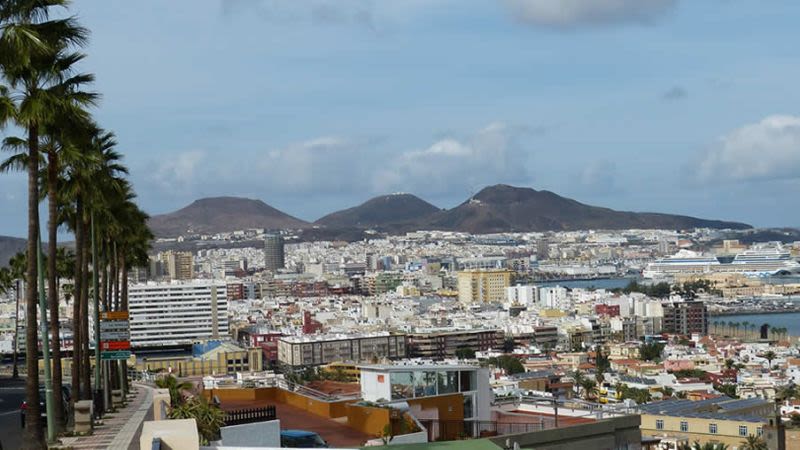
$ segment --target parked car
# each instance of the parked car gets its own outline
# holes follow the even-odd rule
[[[64,420],[69,416],[70,408],[71,390],[70,386],[63,385],[61,398],[63,410],[65,411]],[[44,386],[40,386],[39,390],[40,408],[40,415],[43,421],[46,419],[45,390]],[[27,401],[23,401],[20,410],[21,427],[25,428],[26,414],[28,408]]]
[[[329,447],[328,443],[318,434],[314,432],[302,430],[282,430],[280,434],[281,440],[281,447],[286,448],[325,448]]]

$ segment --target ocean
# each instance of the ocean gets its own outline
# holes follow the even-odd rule
[[[769,314],[748,314],[724,316],[715,316],[709,317],[709,325],[716,321],[721,322],[735,322],[742,323],[746,321],[759,327],[764,324],[768,324],[772,327],[782,328],[786,328],[790,336],[800,336],[800,312],[793,312],[789,313]]]

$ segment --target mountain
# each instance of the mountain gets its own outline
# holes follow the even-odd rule
[[[416,225],[423,222],[425,218],[439,211],[437,207],[413,195],[403,193],[380,196],[373,198],[358,206],[328,214],[314,223],[330,228],[403,228]]]
[[[654,228],[668,229],[715,228],[746,229],[752,226],[742,223],[708,220],[685,216],[654,213],[643,213],[616,211],[611,209],[587,205],[551,192],[503,185],[495,185],[483,189],[470,199],[452,209],[443,211],[432,216],[426,223],[426,228],[464,231],[474,233],[487,233],[513,231],[547,231],[556,230]]]
[[[308,223],[280,211],[259,200],[234,197],[216,197],[200,199],[177,211],[170,213],[151,217],[149,224],[155,235],[159,237],[173,237],[187,233],[210,234],[240,230],[251,228],[280,229],[309,227]]]
[[[6,236],[0,236],[0,267],[7,267],[10,259],[13,256],[18,252],[25,251],[26,241],[25,239]]]

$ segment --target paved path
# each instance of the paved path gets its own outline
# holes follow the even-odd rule
[[[94,433],[90,436],[61,438],[62,445],[76,450],[81,449],[94,449],[127,450],[138,433],[141,425],[147,414],[152,408],[152,389],[143,385],[136,385],[137,391],[136,397],[123,409],[113,413],[111,418],[104,419],[104,423],[94,429]]]

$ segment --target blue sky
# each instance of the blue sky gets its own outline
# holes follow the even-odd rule
[[[144,208],[152,214],[172,211],[202,196],[235,195],[257,198],[308,221],[383,193],[411,192],[441,207],[452,207],[486,184],[504,183],[550,190],[587,203],[627,210],[668,212],[748,222],[758,226],[800,225],[797,198],[800,193],[800,70],[796,49],[800,3],[792,1],[582,0],[144,0],[76,0],[72,9],[93,32],[86,69],[95,73],[103,101],[95,114],[102,125],[116,132]],[[24,180],[19,176],[0,176],[0,234],[24,234]]]

